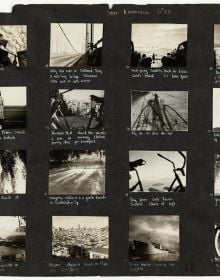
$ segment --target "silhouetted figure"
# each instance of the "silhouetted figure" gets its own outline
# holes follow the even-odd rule
[[[143,54],[141,59],[139,63],[139,66],[142,67],[149,67],[147,68],[151,67],[152,59],[150,57],[146,57],[146,54]]]
[[[163,119],[163,117],[160,106],[159,99],[157,94],[155,94],[155,96],[153,100],[150,100],[148,101],[149,107],[150,105],[153,111],[153,122],[155,122],[158,117],[162,128],[166,127],[165,126],[165,123]]]
[[[152,59],[153,63],[155,63],[155,54],[153,52]]]
[[[131,43],[131,52],[134,52],[134,44],[132,40]]]
[[[91,129],[91,124],[94,117],[95,119],[98,123],[94,128],[95,129],[102,129],[104,125],[103,117],[104,113],[104,99],[103,97],[99,97],[94,95],[90,95],[91,101],[91,114],[90,119],[88,124],[87,129]],[[100,104],[99,108],[97,110],[97,104]]]

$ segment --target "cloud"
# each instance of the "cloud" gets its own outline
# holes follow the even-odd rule
[[[153,242],[159,242],[168,249],[178,251],[179,245],[179,216],[173,216],[169,215],[165,216],[159,216],[153,215],[151,216],[134,216],[130,217],[129,224],[129,240],[134,240],[134,239],[142,241],[146,241],[150,239]]]

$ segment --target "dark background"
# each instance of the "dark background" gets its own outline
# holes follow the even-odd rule
[[[25,6],[19,5],[14,7],[12,14],[0,14],[0,24],[26,24],[28,29],[28,69],[6,69],[0,72],[0,86],[27,86],[27,110],[28,126],[25,136],[19,138],[15,141],[0,141],[1,149],[27,149],[27,193],[18,200],[0,201],[0,215],[27,215],[27,242],[26,246],[27,260],[25,264],[19,264],[17,269],[6,269],[1,275],[152,275],[213,275],[217,274],[214,262],[214,224],[220,221],[219,208],[214,206],[213,191],[213,163],[214,153],[220,150],[219,144],[214,144],[213,135],[210,131],[212,126],[212,94],[214,73],[213,68],[213,25],[220,22],[220,5],[148,5],[144,6],[116,5],[112,9],[119,12],[118,16],[108,15],[108,5],[33,5]],[[47,191],[50,142],[50,132],[44,127],[50,117],[49,94],[50,85],[49,78],[49,68],[45,66],[49,63],[50,33],[50,24],[54,22],[104,23],[103,60],[103,76],[89,85],[72,86],[71,88],[105,89],[105,114],[106,140],[101,147],[96,145],[71,147],[61,147],[71,149],[81,149],[106,148],[106,201],[95,201],[77,206],[49,206],[49,200],[44,196]],[[179,23],[188,24],[188,80],[165,79],[161,78],[149,79],[131,79],[130,58],[131,24],[135,22],[152,23]],[[65,272],[49,273],[48,263],[54,261],[51,256],[51,215],[109,215],[110,252],[109,265],[105,267],[81,267],[81,271],[76,273]],[[188,158],[187,175],[187,191],[183,194],[172,194],[176,202],[176,208],[160,207],[130,207],[128,196],[128,153],[129,149],[142,150],[180,150],[187,151]],[[128,260],[128,223],[129,215],[142,215],[156,214],[163,215],[180,215],[180,261],[173,266],[159,266],[153,263],[142,272],[131,272]],[[132,136],[127,128],[130,127],[130,90],[189,90],[189,132],[178,133],[162,136]],[[149,11],[149,15],[123,15],[123,9]],[[171,14],[167,15],[162,8],[171,10]],[[142,196],[150,197],[150,193]]]

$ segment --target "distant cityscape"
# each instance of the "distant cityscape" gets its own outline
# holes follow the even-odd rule
[[[109,236],[108,227],[96,228],[89,228],[81,227],[79,224],[78,227],[72,227],[68,229],[60,227],[58,228],[53,227],[52,234],[52,253],[53,257],[73,258],[77,258],[79,259],[83,258],[94,259],[107,259],[109,255]]]
[[[86,116],[90,114],[91,108],[91,101],[85,102],[86,101],[73,100],[71,101],[66,101],[66,103],[68,107],[69,110],[70,108],[69,114],[82,116]]]

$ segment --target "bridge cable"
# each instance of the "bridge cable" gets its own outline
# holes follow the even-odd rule
[[[74,51],[79,54],[80,54],[73,46],[71,42],[66,34],[60,24],[59,22],[58,25],[63,33],[65,37]]]

